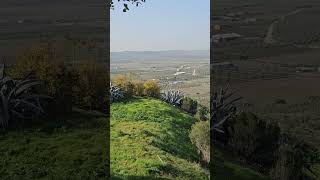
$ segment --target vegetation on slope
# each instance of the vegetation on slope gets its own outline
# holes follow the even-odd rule
[[[240,180],[268,180],[268,178],[250,169],[237,164],[231,161],[227,160],[226,156],[221,152],[215,149],[214,153],[212,171],[211,171],[213,179],[217,179]]]
[[[111,172],[113,179],[155,179],[153,177],[169,179],[209,179],[209,171],[198,164],[200,158],[195,148],[192,144],[189,138],[190,127],[197,121],[193,117],[170,105],[155,99],[136,98],[126,103],[113,103],[111,106],[111,136],[110,143]]]
[[[106,129],[107,125],[107,118],[99,118],[86,116],[79,114],[73,114],[72,116],[59,121],[51,122],[44,118],[43,124],[30,128],[16,129],[0,135],[0,179],[68,179],[72,177],[72,179],[106,179],[107,175],[106,167],[107,163],[107,155],[106,151],[107,147],[106,138],[107,133]]]

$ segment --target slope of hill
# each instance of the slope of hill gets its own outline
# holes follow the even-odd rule
[[[197,162],[199,159],[195,148],[191,143],[188,136],[191,127],[195,120],[194,118],[169,105],[158,100],[150,99],[142,99],[138,98],[126,103],[115,103],[111,105],[111,145],[110,143],[111,173],[114,179],[152,179],[152,177],[171,179],[208,179],[209,171],[202,167]]]
[[[138,98],[126,103],[115,103],[111,105],[111,142],[110,147],[111,169],[112,179],[204,179],[208,179],[209,173],[208,169],[200,166],[198,162],[199,158],[195,148],[191,143],[189,139],[189,132],[192,125],[195,121],[194,118],[174,107],[158,100]],[[214,160],[213,179],[248,180],[266,180],[266,178],[250,169],[236,164],[225,159],[222,153],[217,152],[214,156]]]
[[[106,153],[107,145],[106,141],[107,133],[106,129],[107,125],[107,118],[101,117],[86,116],[75,112],[70,118],[60,119],[55,122],[51,122],[47,119],[42,119],[41,125],[21,129],[17,127],[9,132],[0,134],[0,179],[107,179],[106,167],[107,161]]]
[[[216,180],[226,180],[224,179],[231,180],[268,180],[270,179],[249,168],[245,167],[242,166],[234,162],[229,160],[231,158],[226,158],[226,155],[221,152],[217,150],[215,150],[215,152],[213,160],[213,166],[211,171],[213,179]]]

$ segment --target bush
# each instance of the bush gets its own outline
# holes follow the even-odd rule
[[[191,140],[191,141],[197,148],[199,154],[201,154],[202,160],[207,163],[211,162],[210,161],[210,125],[209,121],[202,121],[195,123],[192,127],[191,132],[189,136]]]
[[[123,100],[124,99],[124,95],[123,91],[118,87],[111,84],[113,83],[110,83],[110,103],[111,103]]]
[[[189,97],[184,97],[182,100],[181,105],[181,109],[189,113],[194,114],[197,112],[197,105],[198,105],[197,101],[194,100]]]
[[[73,104],[79,107],[92,110],[92,109],[97,110],[105,110],[107,106],[107,97],[109,86],[109,72],[107,72],[107,68],[102,64],[98,63],[92,63],[89,62],[81,64],[75,65],[72,70],[74,81],[74,85],[72,90],[73,98]]]
[[[131,98],[134,93],[134,84],[125,76],[123,75],[119,75],[115,77],[113,81],[113,85],[114,85],[120,88],[124,91],[126,98]]]
[[[282,143],[277,153],[277,160],[270,172],[270,178],[277,180],[314,180],[319,179],[314,174],[312,170],[312,166],[316,164],[320,163],[320,158],[318,150],[313,146],[295,138],[289,137],[287,142]]]
[[[132,82],[133,84],[133,94],[136,96],[143,96],[144,94],[144,85],[143,81],[139,81],[137,80]]]
[[[143,86],[144,86],[144,94],[150,97],[159,98],[160,96],[160,87],[159,87],[157,82],[153,80],[149,80],[145,82]]]
[[[209,115],[208,116],[209,112],[208,108],[206,108],[206,107],[199,104],[197,108],[197,113],[196,111],[195,118],[197,118],[199,120],[203,121],[207,121],[209,118],[208,119]]]
[[[180,106],[181,104],[181,100],[182,100],[184,96],[182,92],[180,91],[173,90],[169,90],[167,91],[163,91],[165,92],[161,93],[161,100],[163,100],[163,101],[168,103],[174,106]]]
[[[268,123],[260,119],[252,113],[241,113],[236,119],[232,120],[226,133],[228,137],[228,144],[234,152],[234,153],[243,157],[247,160],[261,165],[267,169],[271,167],[275,160],[274,156],[277,149],[280,136],[280,129],[277,123]]]
[[[20,78],[23,77],[31,72],[33,77],[41,81],[42,85],[40,88],[40,92],[51,96],[56,100],[49,104],[50,112],[53,115],[64,115],[72,111],[72,106],[76,106],[87,109],[104,110],[107,106],[107,101],[109,72],[105,71],[108,69],[104,65],[93,62],[88,62],[69,66],[63,62],[54,58],[49,48],[45,47],[38,47],[36,48],[31,48],[22,53],[16,63],[10,69],[9,74],[16,78]]]
[[[61,79],[65,72],[64,66],[62,62],[56,61],[50,58],[50,52],[47,48],[41,47],[36,48],[30,48],[22,52],[22,54],[18,55],[18,58],[15,64],[10,68],[8,73],[11,77],[20,79],[24,77],[29,74],[32,74],[32,76],[42,82],[42,86],[41,88],[42,92],[51,96],[55,97],[59,93],[63,80]]]
[[[44,98],[47,99],[50,97],[46,97],[36,94],[34,87],[40,85],[40,82],[38,81],[26,78],[19,80],[12,79],[4,74],[4,67],[3,67],[1,76],[0,81],[0,105],[1,103],[0,110],[0,125],[3,129],[7,129],[11,125],[14,120],[21,119],[27,119],[31,120],[37,117],[41,114],[44,113],[44,109],[42,107],[42,101]]]
[[[45,47],[31,47],[20,54],[15,64],[10,67],[8,74],[14,78],[22,78],[31,73],[31,77],[40,81],[41,81],[41,85],[39,89],[39,93],[49,95],[55,99],[48,105],[50,110],[48,113],[56,115],[63,114],[71,112],[72,108],[71,94],[72,88],[72,80],[69,75],[64,65],[64,63],[53,58],[52,53],[49,48]]]

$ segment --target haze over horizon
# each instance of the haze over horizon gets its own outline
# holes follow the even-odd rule
[[[184,1],[183,3],[180,1],[164,0],[160,1],[148,0],[138,7],[130,6],[130,10],[127,12],[122,12],[122,4],[115,2],[115,9],[111,11],[110,47],[111,52],[134,51],[148,51],[189,50],[209,50],[210,46],[210,1],[206,0],[199,2],[195,0]]]
[[[167,50],[129,50],[115,51],[111,51],[111,53],[115,53],[130,52],[185,52],[200,51],[208,51],[209,53],[210,49],[192,49],[188,50],[178,49],[169,49]]]

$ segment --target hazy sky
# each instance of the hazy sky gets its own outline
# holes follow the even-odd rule
[[[130,6],[130,11],[126,12],[127,13],[122,12],[122,5],[115,0],[115,9],[111,11],[111,51],[147,51],[170,50],[209,50],[210,14],[210,0],[145,0],[147,1],[138,7]]]

